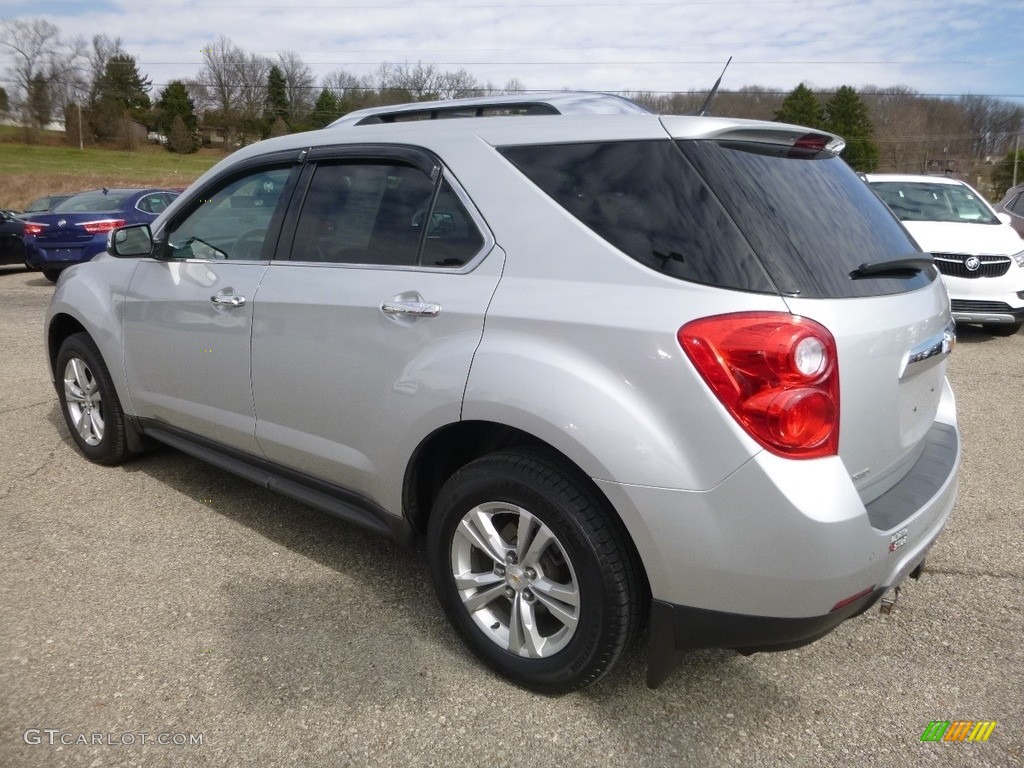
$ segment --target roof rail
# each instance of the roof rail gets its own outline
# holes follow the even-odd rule
[[[331,123],[328,128],[388,123],[416,120],[517,115],[611,115],[650,114],[647,110],[627,99],[613,94],[565,91],[488,97],[478,97],[384,106],[360,110],[348,114]]]

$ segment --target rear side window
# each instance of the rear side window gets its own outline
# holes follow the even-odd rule
[[[481,250],[484,240],[447,181],[443,179],[439,188],[423,171],[413,166],[375,161],[321,162],[315,170],[302,205],[290,258],[294,261],[397,266],[462,267]]]
[[[694,282],[754,292],[775,292],[772,282],[739,229],[690,164],[670,140],[504,147],[500,150],[507,159],[566,210],[615,247],[642,264],[670,276]]]
[[[758,254],[781,293],[811,298],[849,298],[901,293],[917,289],[938,278],[933,267],[896,276],[889,274],[856,279],[850,275],[862,265],[879,263],[919,254],[919,248],[865,182],[861,181],[840,158],[824,153],[794,156],[785,148],[777,150],[763,145],[705,141],[679,141],[679,147],[711,187]]]

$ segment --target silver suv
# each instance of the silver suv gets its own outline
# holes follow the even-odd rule
[[[356,113],[323,130],[270,140],[237,151],[199,179],[154,222],[113,232],[109,253],[64,273],[46,319],[45,340],[61,406],[75,444],[92,461],[114,465],[158,441],[402,542],[424,535],[431,575],[446,613],[480,659],[521,685],[549,692],[571,691],[599,679],[649,624],[649,685],[659,685],[687,649],[779,650],[809,644],[920,571],[954,504],[960,451],[954,401],[944,373],[953,341],[948,299],[935,268],[877,197],[839,158],[840,139],[796,126],[704,117],[656,116],[614,96],[557,95],[410,105]]]

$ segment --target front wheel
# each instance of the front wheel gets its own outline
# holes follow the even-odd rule
[[[42,269],[42,272],[45,278],[51,282],[56,283],[60,275],[62,270],[56,269]]]
[[[428,550],[433,580],[445,612],[478,657],[516,683],[546,693],[561,693],[584,687],[608,672],[637,633],[644,613],[643,583],[633,550],[605,501],[572,468],[545,454],[525,450],[496,453],[477,460],[458,471],[439,492],[428,528]]]
[[[56,370],[58,393],[63,416],[73,439],[81,452],[90,460],[104,465],[115,465],[124,461],[129,455],[126,438],[125,418],[118,397],[107,368],[97,347],[87,334],[79,333],[68,337],[61,346],[56,359]]]

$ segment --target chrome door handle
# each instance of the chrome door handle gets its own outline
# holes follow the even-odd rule
[[[423,302],[411,301],[396,301],[394,302],[385,302],[381,304],[381,310],[386,314],[404,316],[429,317],[435,317],[440,313],[441,309],[440,305]]]
[[[247,302],[245,297],[232,294],[218,293],[211,297],[211,303],[218,305],[223,305],[235,308],[244,306]]]

